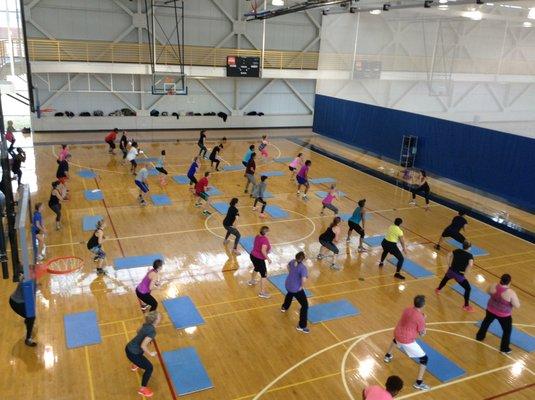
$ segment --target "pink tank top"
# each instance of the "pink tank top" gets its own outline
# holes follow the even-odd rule
[[[138,286],[137,285],[137,290],[142,294],[146,294],[150,293],[150,287],[151,279],[149,278],[149,274],[154,271],[156,270],[152,269],[145,275],[145,276]]]
[[[298,157],[294,159],[289,165],[289,166],[293,168],[297,168],[301,163],[301,159]]]
[[[331,204],[333,200],[335,197],[333,193],[329,192],[328,192],[327,196],[323,199],[322,203],[325,204]]]
[[[487,306],[487,310],[493,314],[502,317],[507,317],[511,315],[513,306],[510,301],[507,301],[502,298],[502,294],[509,288],[498,284],[496,287],[496,293],[492,294],[488,302]]]

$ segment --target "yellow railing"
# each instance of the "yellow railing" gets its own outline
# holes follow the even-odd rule
[[[432,69],[434,74],[465,73],[535,75],[535,61],[505,59],[501,61],[494,59],[455,59],[448,71],[439,71],[440,63],[432,67],[432,58],[400,55],[368,55],[360,54],[354,59],[352,54],[331,53],[305,52],[268,50],[264,54],[264,69],[332,70],[350,71],[353,62],[358,63],[363,60],[372,61],[380,61],[382,71],[399,71],[427,73]],[[56,40],[29,38],[28,43],[30,61],[48,61],[65,62],[69,61],[150,64],[149,44],[125,43],[116,43],[100,41],[86,41]],[[225,67],[227,56],[261,56],[261,51],[226,48],[217,48],[197,46],[184,46],[184,64],[191,66]],[[179,65],[179,60],[175,49],[170,46],[157,45],[156,50],[157,63],[165,65]]]

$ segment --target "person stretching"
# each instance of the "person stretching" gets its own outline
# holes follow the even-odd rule
[[[458,215],[453,218],[449,226],[445,228],[435,248],[436,250],[440,250],[442,241],[447,237],[450,237],[462,244],[466,241],[465,237],[460,231],[465,229],[465,227],[468,223],[464,216],[467,213],[463,210],[458,211]]]
[[[104,233],[104,229],[106,226],[105,220],[99,220],[96,225],[96,228],[90,239],[88,240],[87,245],[88,250],[94,255],[93,261],[97,263],[96,271],[98,275],[102,275],[106,272],[102,269],[106,257],[106,253],[104,251],[102,246],[105,238]]]
[[[271,260],[268,254],[269,254],[271,247],[267,234],[270,228],[266,226],[262,226],[259,233],[254,240],[253,248],[250,254],[250,258],[254,268],[253,269],[248,285],[253,287],[257,282],[255,279],[256,274],[259,273],[261,277],[260,282],[260,286],[258,295],[260,298],[267,299],[271,297],[266,289],[267,273],[266,259],[271,264]]]
[[[287,292],[283,303],[281,307],[281,312],[285,313],[290,308],[293,298],[297,300],[301,306],[298,326],[295,328],[299,331],[305,333],[311,332],[307,326],[308,306],[308,301],[304,287],[308,276],[308,272],[304,262],[306,257],[304,252],[301,251],[296,254],[295,259],[288,263],[288,275],[285,281],[285,288]]]
[[[148,170],[144,167],[142,168],[141,168],[136,176],[135,181],[136,186],[138,186],[139,190],[138,200],[140,204],[140,205],[144,206],[147,204],[146,201],[145,197],[148,192],[149,192],[148,179],[149,174]]]
[[[262,203],[261,210],[259,216],[264,219],[267,215],[264,213],[267,203],[264,199],[266,189],[267,185],[266,181],[269,177],[262,175],[258,184],[253,187],[252,194],[255,199],[253,207],[253,211],[256,211],[256,207],[258,202]]]
[[[425,170],[421,170],[420,174],[420,178],[418,183],[418,187],[413,190],[412,191],[412,199],[410,203],[408,204],[412,205],[416,205],[416,194],[422,193],[423,192],[426,204],[425,209],[427,212],[429,209],[429,200],[430,188],[427,180],[427,176]]]
[[[164,166],[166,154],[166,150],[161,150],[161,154],[159,158],[157,160],[155,164],[155,168],[157,172],[158,170],[159,176],[159,181],[161,186],[165,186],[167,183],[167,178],[168,172],[165,168]]]
[[[300,170],[304,163],[303,157],[303,153],[298,153],[297,157],[288,165],[288,168],[291,173],[290,176],[290,181],[294,181],[296,174],[296,170]]]
[[[253,154],[255,149],[255,145],[253,144],[254,145],[250,145],[244,156],[242,160],[242,164],[246,167],[250,159],[252,154]]]
[[[207,190],[209,183],[208,176],[209,178],[210,172],[206,171],[203,178],[200,179],[195,185],[195,196],[197,197],[197,201],[195,203],[195,207],[200,207],[204,200],[204,204],[202,214],[205,216],[209,216],[212,214],[208,210],[208,206],[210,205],[209,196]]]
[[[338,197],[338,193],[336,189],[336,185],[332,184],[329,191],[326,196],[322,201],[322,209],[320,213],[321,217],[322,216],[324,215],[324,211],[326,208],[332,211],[336,215],[334,216],[338,215],[338,208],[331,203]]]
[[[448,255],[448,259],[447,263],[450,267],[444,276],[439,285],[434,291],[438,295],[450,279],[454,279],[458,284],[464,288],[464,303],[463,310],[467,312],[474,312],[473,307],[469,304],[471,288],[470,284],[466,278],[466,273],[473,267],[473,256],[469,251],[471,246],[470,242],[465,241],[463,244],[463,249],[457,249]]]
[[[140,302],[142,310],[145,311],[149,308],[149,311],[154,311],[158,308],[158,303],[156,299],[151,295],[152,290],[160,285],[159,273],[163,266],[163,261],[160,259],[156,259],[153,263],[152,269],[150,269],[142,280],[136,288],[136,294]]]
[[[200,131],[200,133],[198,143],[197,143],[199,148],[200,148],[198,156],[201,157],[206,158],[207,148],[205,144],[206,137],[207,137],[205,128],[204,129]]]
[[[214,146],[209,156],[209,159],[211,163],[211,167],[213,168],[215,162],[215,170],[219,172],[219,165],[221,161],[220,155],[219,154],[223,148],[223,144],[221,143],[218,145]]]
[[[109,145],[109,151],[107,151],[111,154],[115,154],[115,147],[116,149],[115,141],[117,138],[118,132],[118,128],[115,128],[107,134],[105,138],[105,142]]]
[[[423,378],[428,361],[428,357],[424,351],[416,341],[417,338],[425,335],[426,331],[425,316],[423,309],[425,305],[425,296],[421,295],[416,295],[413,301],[413,307],[409,307],[405,309],[401,317],[394,330],[394,338],[389,347],[384,357],[384,363],[390,363],[393,358],[392,351],[396,346],[411,358],[418,359],[420,364],[418,374],[416,381],[413,385],[414,388],[421,390],[430,390],[429,386],[423,382]]]
[[[254,176],[256,168],[255,157],[256,159],[256,153],[253,152],[250,156],[246,168],[245,174],[246,180],[246,184],[245,188],[244,193],[248,193],[248,190],[250,183],[253,190],[256,184],[255,176]]]
[[[339,253],[339,250],[336,244],[339,241],[340,229],[339,225],[341,221],[341,217],[335,217],[330,225],[324,233],[319,236],[319,241],[321,245],[317,259],[321,260],[325,258],[324,252],[329,250],[333,253],[332,256],[332,262],[330,268],[333,269],[338,270],[341,268],[335,264],[336,257]]]
[[[233,250],[233,254],[238,255],[242,254],[237,249],[241,236],[240,232],[238,230],[234,225],[239,216],[239,212],[236,206],[238,203],[238,198],[232,198],[226,215],[223,221],[223,226],[226,231],[226,233],[223,244],[227,244],[229,240],[231,234],[235,236],[235,238]]]
[[[401,218],[396,218],[393,225],[390,226],[385,237],[382,241],[381,245],[383,249],[379,265],[379,267],[384,267],[384,261],[389,253],[393,255],[397,260],[396,272],[394,275],[395,278],[402,280],[406,278],[400,274],[403,265],[404,259],[402,252],[398,248],[397,244],[398,240],[401,244],[404,253],[406,253],[406,248],[405,243],[403,237],[403,232],[400,227],[403,221]]]
[[[303,201],[308,199],[307,195],[310,185],[308,179],[308,173],[311,165],[311,161],[307,160],[303,166],[300,169],[296,176],[296,178],[298,185],[297,189],[297,193],[298,197],[300,194],[300,190],[301,186],[305,186],[305,190],[302,196]]]

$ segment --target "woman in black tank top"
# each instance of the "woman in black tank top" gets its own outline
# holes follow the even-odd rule
[[[102,244],[104,240],[104,229],[106,226],[105,220],[101,220],[97,222],[96,228],[91,237],[87,243],[87,247],[90,252],[94,255],[93,261],[98,263],[97,266],[96,271],[98,275],[106,274],[105,273],[102,267],[106,257],[106,253],[103,251]]]
[[[49,208],[56,214],[56,230],[59,230],[61,227],[61,203],[64,199],[59,189],[60,181],[56,181],[52,183],[52,189],[48,204]]]
[[[332,257],[332,262],[330,267],[336,270],[341,269],[335,263],[335,257],[339,254],[339,250],[336,245],[339,239],[340,229],[339,225],[341,221],[341,217],[335,217],[330,225],[325,232],[320,235],[319,239],[320,245],[321,243],[320,251],[317,257],[318,260],[322,260],[323,258]],[[332,256],[327,256],[323,253],[327,251],[332,251]]]

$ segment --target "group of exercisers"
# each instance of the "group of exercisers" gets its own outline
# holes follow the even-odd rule
[[[132,372],[140,368],[144,371],[138,393],[149,398],[154,392],[147,386],[154,367],[147,357],[153,357],[157,354],[149,348],[156,335],[156,327],[162,318],[157,310],[158,302],[151,292],[161,286],[161,273],[164,261],[157,259],[134,290],[145,315],[145,322],[125,348],[126,357],[132,362]],[[399,347],[410,357],[419,359],[420,365],[414,387],[423,391],[430,388],[423,380],[428,357],[415,340],[425,334],[425,315],[423,311],[426,301],[425,295],[418,295],[413,300],[413,305],[405,310],[395,328],[393,340],[384,357],[384,361],[388,363],[393,359],[393,347]],[[436,246],[440,251],[443,238],[450,237],[461,243],[463,249],[457,249],[448,255],[448,270],[435,291],[438,295],[449,279],[453,279],[465,289],[463,311],[474,312],[469,303],[471,286],[465,276],[473,265],[473,257],[469,250],[471,246],[462,233],[467,223],[464,212],[460,210],[449,226],[445,228]],[[509,343],[512,326],[512,309],[520,306],[517,295],[510,287],[511,277],[505,273],[498,283],[489,288],[490,298],[483,323],[476,336],[478,340],[483,340],[491,322],[497,318],[503,329],[502,341],[500,349],[503,353],[510,353]],[[300,303],[299,321],[296,328],[299,332],[308,333],[308,303],[305,287],[309,275],[305,251],[299,251],[286,265],[288,273],[285,283],[287,293],[280,308],[281,313],[286,313],[294,298]],[[329,209],[334,215],[333,220],[318,238],[320,249],[316,257],[318,261],[330,259],[330,267],[334,270],[342,269],[336,261],[340,253],[339,244],[342,233],[342,220],[335,202],[341,197],[335,185],[331,185],[322,202],[320,217]],[[267,286],[268,266],[272,249],[269,236],[270,227],[264,224],[254,238],[249,257],[252,265],[251,277],[247,283],[251,286],[258,286],[258,296],[262,299],[271,298]],[[196,199],[195,206],[200,207],[204,203],[203,214],[208,217],[210,201],[208,194],[210,171],[203,172],[201,178],[197,180],[196,175],[209,150],[206,146],[207,134],[202,130],[198,141],[199,153],[195,155],[187,172],[191,190]],[[257,180],[255,145],[249,145],[241,164],[245,167],[245,194],[250,192],[253,199],[253,211],[260,204],[260,217],[265,218],[267,178],[264,174]],[[382,251],[378,265],[382,268],[389,253],[397,259],[395,277],[401,280],[406,279],[401,273],[404,261],[403,253],[407,252],[401,218],[395,218],[393,224],[389,226],[381,243]],[[138,200],[142,206],[146,204],[145,196],[148,191],[148,170],[143,166],[138,172],[136,158],[142,153],[134,140],[129,140],[123,132],[119,145],[123,155],[123,162],[128,161],[136,184],[140,191]],[[56,228],[61,229],[61,203],[68,199],[67,183],[70,157],[68,147],[64,144],[58,158],[58,165],[62,166],[57,181],[53,182],[49,206],[57,215]],[[300,153],[288,164],[291,182],[295,179],[297,195],[307,202],[310,185],[309,175],[312,163]],[[366,199],[360,199],[348,220],[346,242],[349,248],[353,231],[359,235],[357,252],[365,252],[365,228],[367,212]],[[240,215],[238,197],[232,197],[222,223],[225,230],[224,245],[233,236],[232,254],[238,255],[241,236],[238,223]],[[86,245],[95,260],[97,274],[102,275],[106,254],[103,248],[106,224],[105,220],[100,220]],[[403,388],[403,381],[396,375],[388,377],[385,388],[373,385],[362,392],[365,400],[391,399]],[[26,344],[30,346],[36,345],[31,336],[34,319],[26,318],[20,303],[22,298],[20,283],[10,300],[12,309],[25,318],[27,330]],[[36,236],[40,245],[39,253],[43,258],[45,252],[42,204],[38,203],[32,219],[32,231]],[[421,171],[417,187],[413,192],[413,200],[418,192],[424,194],[428,211],[430,191],[425,171]],[[208,159],[217,172],[221,161],[220,154],[226,144],[225,138],[213,148]],[[156,161],[155,168],[160,176],[160,184],[165,185],[168,172],[164,167],[165,149]],[[115,141],[119,130],[115,129],[104,138],[111,154],[115,154]],[[257,148],[266,161],[268,157],[267,147],[269,143],[265,134]]]

